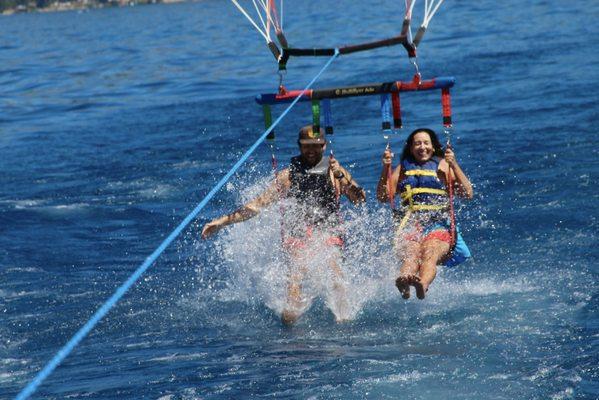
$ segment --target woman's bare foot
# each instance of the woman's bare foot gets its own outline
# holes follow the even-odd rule
[[[420,279],[417,275],[411,274],[406,274],[404,275],[400,275],[396,280],[395,284],[404,299],[409,299],[410,295],[410,286],[416,286],[418,294],[418,289],[416,285],[417,283],[420,284]]]
[[[413,283],[414,288],[415,286],[417,298],[421,300],[425,298],[426,293],[428,289],[428,285],[426,288],[420,280],[420,278],[418,278],[418,281]]]

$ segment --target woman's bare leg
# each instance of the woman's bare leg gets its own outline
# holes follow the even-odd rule
[[[403,248],[404,252],[402,257],[403,261],[399,276],[396,280],[395,284],[404,299],[408,299],[410,296],[410,285],[414,286],[420,279],[418,275],[420,260],[420,244],[415,241],[408,241],[404,243]]]
[[[425,241],[422,245],[422,257],[419,275],[419,281],[417,285],[415,285],[418,299],[424,299],[429,286],[435,278],[437,269],[437,266],[441,259],[447,255],[450,249],[450,245],[446,242],[436,239],[432,239]]]

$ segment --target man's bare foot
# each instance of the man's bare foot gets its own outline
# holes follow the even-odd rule
[[[420,279],[417,275],[411,274],[407,274],[405,275],[400,275],[396,280],[395,284],[404,299],[409,299],[410,295],[410,285],[415,286],[416,288],[416,283],[420,283]]]
[[[289,310],[285,309],[287,310],[283,310],[281,317],[281,320],[284,325],[289,326],[293,325],[299,318],[301,314],[300,313]]]
[[[348,301],[347,296],[347,291],[345,285],[340,282],[336,282],[333,286],[333,291],[331,300],[331,310],[335,316],[335,320],[337,323],[341,323],[349,321],[348,315],[350,310]]]

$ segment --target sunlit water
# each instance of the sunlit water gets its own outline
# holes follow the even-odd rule
[[[570,399],[599,399],[599,334],[597,268],[597,134],[599,7],[592,2],[567,3],[554,1],[463,2],[447,1],[433,20],[418,52],[422,77],[456,76],[453,98],[455,132],[452,138],[458,159],[475,186],[475,200],[458,204],[459,225],[475,257],[453,270],[441,268],[425,300],[402,300],[393,284],[398,266],[393,253],[389,209],[373,197],[386,140],[380,132],[378,97],[334,101],[334,154],[369,192],[365,208],[343,203],[347,243],[342,262],[348,305],[337,308],[332,275],[326,265],[326,252],[312,259],[305,285],[306,304],[303,316],[292,329],[281,326],[280,313],[285,306],[286,264],[280,246],[280,209],[275,205],[253,220],[226,229],[208,241],[199,240],[200,227],[211,218],[231,211],[260,192],[271,180],[270,149],[265,144],[111,312],[40,387],[36,398],[153,399],[257,398]],[[277,87],[276,66],[259,36],[226,0],[196,3],[0,17],[0,398],[12,398],[192,209],[262,131],[262,114],[252,97]],[[376,39],[398,31],[397,2],[311,2],[287,3],[286,31],[294,43],[332,45]],[[400,49],[388,49],[339,58],[325,74],[317,87],[410,79],[414,70]],[[438,94],[402,95],[405,130],[390,139],[396,153],[408,132],[421,125],[441,130]],[[296,152],[296,129],[310,121],[309,105],[301,103],[278,128],[274,151],[283,167]],[[325,60],[293,60],[285,79],[289,88],[304,86]],[[350,320],[338,325],[336,316]]]

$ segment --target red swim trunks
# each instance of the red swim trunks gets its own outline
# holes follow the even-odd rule
[[[313,238],[314,234],[314,229],[311,227],[307,227],[304,237],[292,237],[290,236],[285,238],[283,244],[285,248],[297,250],[305,248]],[[328,246],[332,246],[343,247],[344,242],[342,237],[337,235],[329,235],[325,240],[325,244]]]
[[[451,236],[449,231],[442,226],[437,224],[429,227],[428,229],[424,229],[421,224],[415,223],[413,227],[402,235],[402,239],[410,241],[423,242],[430,240],[435,239],[451,244]]]

